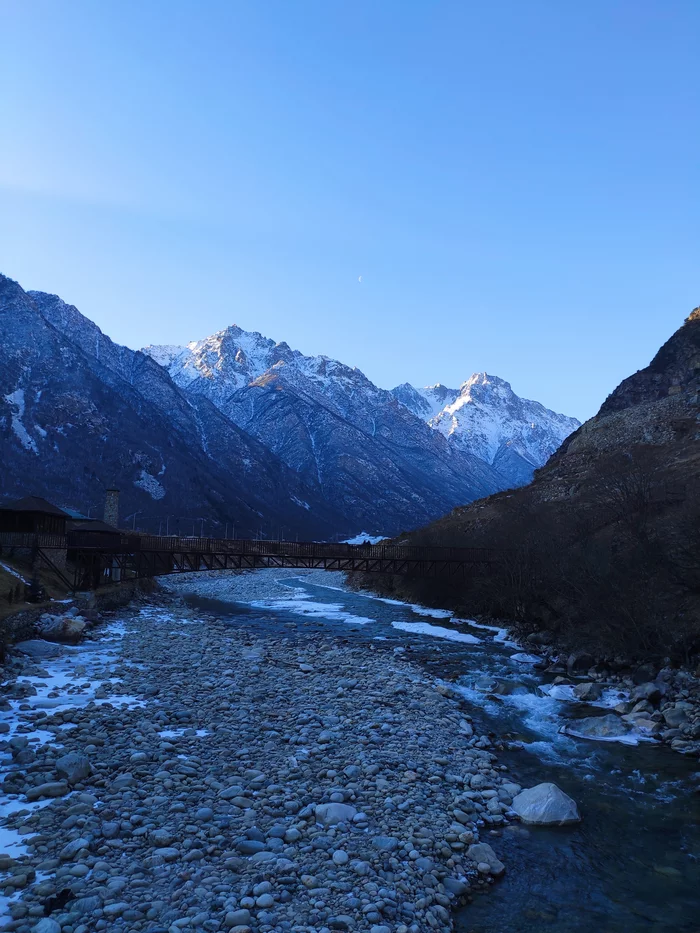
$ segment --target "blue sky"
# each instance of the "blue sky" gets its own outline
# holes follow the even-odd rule
[[[324,353],[356,366],[385,388],[400,382],[457,384],[479,369],[508,378],[518,393],[582,418],[590,416],[622,377],[643,366],[700,300],[698,281],[700,142],[697,64],[700,6],[695,0],[506,0],[443,2],[432,0],[206,0],[64,0],[3,0],[0,39],[0,91],[3,117],[0,159],[0,270],[29,287],[59,293],[123,344],[182,343],[236,323],[311,353]]]

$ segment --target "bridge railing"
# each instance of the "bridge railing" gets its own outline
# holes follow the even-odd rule
[[[67,535],[51,535],[4,532],[0,534],[0,546],[4,547],[81,550],[95,550],[125,554],[141,552],[191,553],[270,557],[309,558],[361,558],[383,560],[474,562],[490,563],[498,560],[502,552],[488,548],[419,547],[415,546],[372,544],[354,545],[324,542],[298,542],[246,539],[219,539],[215,538],[72,532]]]
[[[132,550],[230,554],[246,556],[293,557],[308,557],[365,558],[387,560],[395,559],[488,562],[496,560],[498,555],[494,549],[484,548],[465,548],[423,547],[396,545],[354,545],[324,542],[297,542],[249,539],[226,539],[144,535],[137,537],[127,536],[126,546]]]

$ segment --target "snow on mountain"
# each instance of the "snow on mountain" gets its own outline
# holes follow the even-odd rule
[[[580,425],[579,420],[549,410],[538,402],[520,398],[505,380],[483,372],[474,374],[457,390],[450,390],[440,384],[420,389],[405,384],[394,389],[393,393],[402,403],[421,416],[431,413],[426,419],[431,427],[443,434],[454,447],[476,456],[493,467],[514,486],[529,482],[535,469],[543,465],[566,437]],[[446,403],[438,410],[434,410],[444,398]]]
[[[190,397],[205,396],[241,429],[255,437],[309,482],[314,482],[331,503],[343,509],[354,528],[374,527],[390,533],[428,521],[429,517],[502,488],[503,478],[483,461],[457,449],[396,399],[393,394],[376,386],[358,369],[323,356],[307,356],[287,346],[234,326],[181,348],[150,346],[143,351],[166,365],[172,378]]]
[[[232,521],[242,534],[255,534],[263,526],[267,535],[294,528],[303,536],[322,537],[350,527],[342,514],[260,442],[236,426],[206,398],[186,395],[172,380],[165,369],[148,356],[112,342],[93,322],[55,295],[25,291],[10,279],[0,274],[0,461],[0,500],[30,493],[45,496],[60,506],[101,509],[105,487],[115,483],[121,488],[122,516],[134,516],[139,526],[157,532],[163,517],[171,516],[175,528],[196,518],[210,530],[220,532]]]
[[[459,395],[460,390],[449,388],[439,383],[431,386],[421,387],[415,387],[408,383],[404,383],[391,390],[393,395],[402,404],[423,420],[429,421],[443,410],[445,406],[452,403]]]

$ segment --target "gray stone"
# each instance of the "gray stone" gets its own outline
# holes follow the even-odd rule
[[[593,701],[597,700],[601,697],[603,690],[602,686],[599,684],[591,682],[577,684],[573,689],[573,695],[579,699],[585,701]]]
[[[546,825],[565,825],[581,821],[575,801],[562,791],[553,783],[545,782],[523,791],[512,800],[512,808],[524,823]]]
[[[60,857],[63,860],[70,860],[76,856],[82,849],[89,849],[90,843],[88,839],[81,837],[67,843],[61,850]]]
[[[688,721],[687,713],[685,709],[681,707],[672,707],[663,711],[663,716],[666,724],[672,727],[680,726]]]
[[[391,852],[395,851],[399,845],[399,841],[396,837],[386,836],[381,836],[373,837],[372,842],[373,846],[380,851]]]
[[[464,880],[450,876],[444,878],[442,883],[449,894],[456,898],[464,897],[469,890],[469,884]]]
[[[85,755],[75,752],[71,752],[59,758],[56,762],[56,770],[59,776],[67,780],[69,784],[73,784],[78,783],[88,777],[92,771],[89,759]]]
[[[347,804],[337,803],[331,803],[317,805],[314,810],[317,822],[325,826],[330,826],[342,822],[348,822],[352,820],[357,813],[357,809]]]
[[[567,723],[563,731],[570,735],[594,739],[607,739],[625,736],[630,730],[630,725],[621,720],[617,715],[612,713],[599,717],[588,717],[576,720],[572,720]]]
[[[61,927],[59,923],[50,918],[43,918],[31,928],[32,933],[61,933]]]
[[[229,927],[244,926],[248,925],[251,919],[251,915],[249,909],[237,909],[239,910],[229,911],[225,916],[225,924]]]
[[[25,641],[19,642],[14,645],[15,649],[24,654],[32,658],[37,660],[54,658],[59,656],[61,652],[60,645],[40,639],[32,639]]]
[[[634,702],[641,700],[646,700],[655,705],[661,697],[662,693],[661,689],[658,684],[651,682],[647,682],[634,687],[630,694],[630,700]]]
[[[502,875],[505,870],[504,864],[499,860],[491,846],[486,843],[477,843],[470,846],[467,851],[467,856],[479,865],[484,863],[490,873],[496,877]]]
[[[574,653],[569,656],[567,660],[567,671],[570,675],[576,672],[588,671],[592,667],[595,662],[593,657],[587,653]]]
[[[27,799],[30,802],[44,798],[52,798],[65,796],[69,791],[68,785],[64,782],[49,782],[38,786],[29,788],[26,793]]]

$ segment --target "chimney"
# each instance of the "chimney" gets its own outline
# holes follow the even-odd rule
[[[119,526],[119,499],[120,491],[116,488],[110,488],[106,490],[106,495],[104,513],[104,521],[117,529]]]

